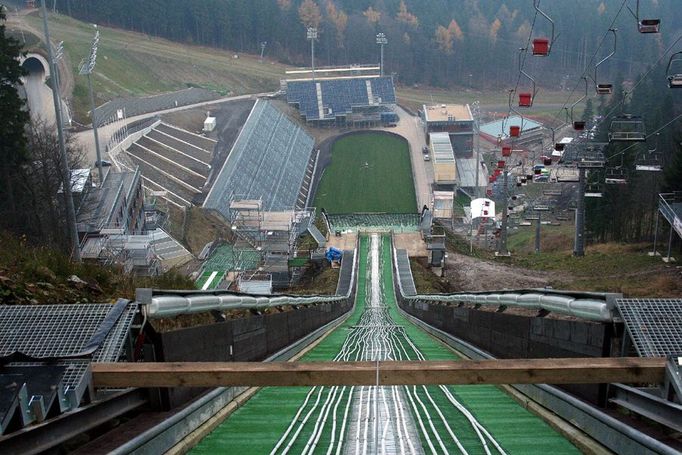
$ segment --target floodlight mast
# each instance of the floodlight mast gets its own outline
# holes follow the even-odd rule
[[[91,117],[96,150],[98,174],[99,178],[99,186],[101,187],[104,178],[103,175],[102,161],[97,126],[97,121],[95,115],[95,103],[93,90],[91,76],[96,64],[98,45],[100,33],[98,29],[96,32],[91,46],[90,55],[82,60],[79,66],[79,74],[87,76],[90,100],[91,104]],[[97,29],[97,24],[93,26]]]
[[[376,43],[380,45],[380,75],[383,76],[384,74],[384,45],[388,44],[387,38],[386,37],[384,33],[378,33],[376,36]]]
[[[314,43],[318,36],[318,31],[316,27],[307,27],[307,37],[311,42],[311,59],[312,77],[315,81],[315,76],[314,53]]]
[[[71,256],[75,262],[81,262],[80,247],[76,222],[75,211],[71,189],[71,172],[69,168],[68,160],[63,129],[61,99],[59,93],[59,81],[57,60],[63,53],[61,42],[55,56],[52,49],[49,33],[45,0],[41,0],[41,6],[46,45],[52,77],[53,99],[54,104],[58,137],[60,157],[60,170],[64,180],[63,189],[68,229],[71,242]]]

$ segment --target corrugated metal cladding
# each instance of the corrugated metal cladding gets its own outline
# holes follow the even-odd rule
[[[429,133],[431,148],[433,155],[433,160],[435,164],[446,163],[455,163],[453,148],[448,133],[443,132],[443,133]]]

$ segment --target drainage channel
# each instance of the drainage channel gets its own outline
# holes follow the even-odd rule
[[[554,454],[580,453],[577,449],[544,422],[520,406],[495,386],[393,386],[264,388],[198,444],[192,453],[287,454],[380,454],[465,453],[470,454],[543,453],[550,451]],[[356,303],[353,315],[302,359],[306,361],[327,360],[347,361],[412,360],[456,360],[453,351],[404,318],[398,311],[394,294],[390,237],[374,234],[360,239]]]

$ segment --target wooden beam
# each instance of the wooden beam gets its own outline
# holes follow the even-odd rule
[[[618,382],[629,383],[661,383],[664,378],[665,358],[558,358],[554,359],[501,359],[489,360],[377,362],[235,362],[139,363],[92,363],[93,380],[97,387],[188,387],[255,386],[372,385],[377,384],[377,368],[380,385],[483,384],[581,384]]]

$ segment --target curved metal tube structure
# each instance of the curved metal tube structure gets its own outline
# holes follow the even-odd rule
[[[559,291],[548,289],[535,289],[505,290],[486,292],[442,294],[408,295],[403,291],[403,279],[413,280],[411,275],[407,277],[397,276],[398,287],[402,298],[409,300],[427,302],[460,303],[465,304],[515,307],[552,312],[600,322],[612,322],[618,317],[615,311],[615,299],[622,296],[620,294],[610,293],[585,293],[566,291]],[[394,249],[394,256],[396,274],[401,273],[397,261],[397,256]]]

